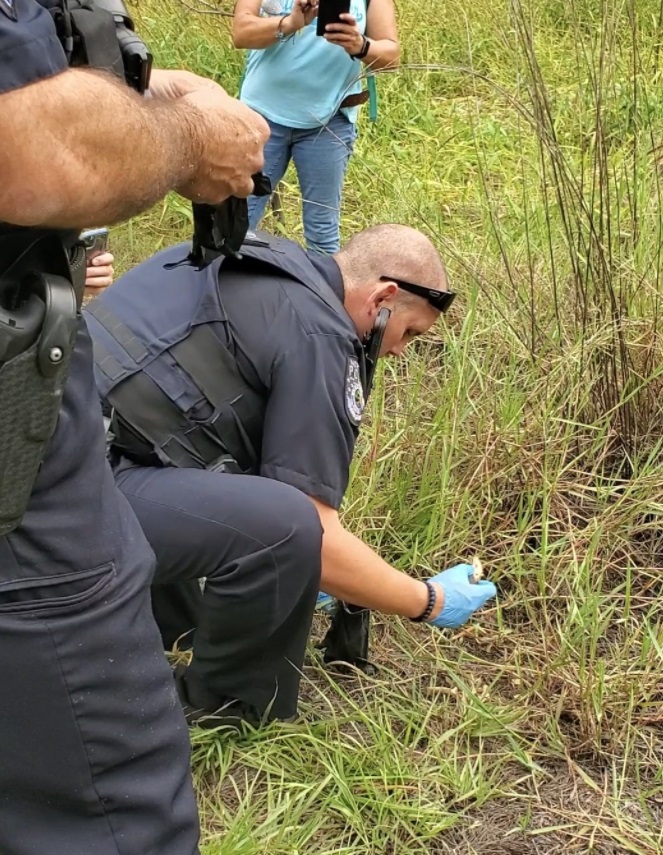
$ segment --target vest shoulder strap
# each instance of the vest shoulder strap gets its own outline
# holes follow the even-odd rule
[[[241,250],[241,260],[231,259],[224,259],[221,273],[220,286],[222,288],[223,269],[255,272],[260,275],[290,278],[312,291],[320,299],[336,312],[343,310],[342,304],[325,279],[314,266],[301,246],[295,242],[270,236],[270,243],[246,241]]]

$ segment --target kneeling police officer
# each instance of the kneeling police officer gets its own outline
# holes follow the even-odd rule
[[[413,338],[426,332],[452,301],[443,264],[433,244],[420,232],[401,225],[381,225],[360,232],[332,257],[310,256],[295,243],[259,233],[244,243],[241,258],[217,259],[199,268],[183,261],[188,249],[181,245],[163,251],[124,276],[88,307],[99,392],[113,409],[111,454],[117,484],[132,506],[156,554],[155,609],[165,640],[172,641],[177,628],[169,625],[159,597],[159,586],[206,576],[201,605],[182,630],[195,626],[192,665],[177,675],[181,698],[191,721],[210,726],[240,719],[286,718],[296,714],[299,678],[318,588],[344,602],[429,623],[437,627],[458,626],[496,593],[492,583],[470,584],[471,566],[462,564],[422,582],[396,569],[341,525],[338,511],[348,484],[350,465],[377,356],[400,355]]]

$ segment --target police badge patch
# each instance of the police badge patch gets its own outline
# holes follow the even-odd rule
[[[346,372],[345,389],[345,403],[348,416],[352,424],[356,426],[360,425],[365,405],[365,399],[360,374],[359,364],[356,358],[352,357],[348,359]]]
[[[11,20],[16,21],[17,19],[16,11],[15,6],[15,0],[0,0],[0,10],[4,12]]]

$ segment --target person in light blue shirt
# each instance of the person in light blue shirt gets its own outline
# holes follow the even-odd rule
[[[293,159],[302,193],[304,233],[308,250],[321,254],[338,252],[340,244],[340,210],[343,181],[355,141],[358,106],[364,99],[361,83],[365,65],[373,70],[396,67],[399,60],[399,48],[393,0],[351,0],[350,13],[340,15],[341,22],[327,25],[324,38],[316,35],[318,0],[238,0],[234,13],[233,38],[235,47],[248,49],[247,66],[239,98],[264,117],[270,126],[271,136],[265,148],[265,171],[275,188]],[[268,197],[251,197],[249,201],[250,226],[254,229],[264,214]]]

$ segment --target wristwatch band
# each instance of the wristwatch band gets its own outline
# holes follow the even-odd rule
[[[357,59],[361,60],[366,56],[370,48],[371,43],[369,39],[363,34],[362,39],[363,39],[362,46],[359,52],[351,56],[352,59]]]

